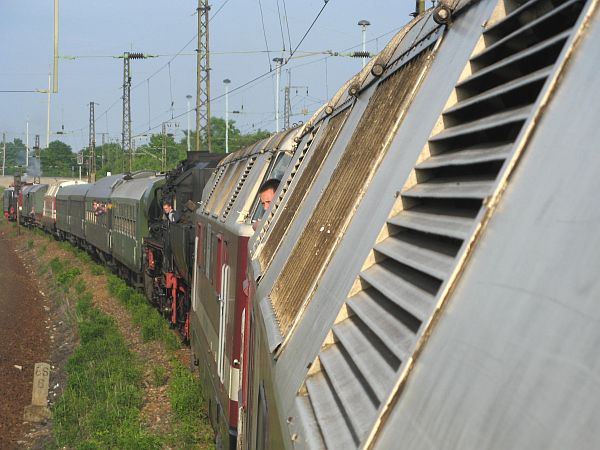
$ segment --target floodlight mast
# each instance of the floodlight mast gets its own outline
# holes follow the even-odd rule
[[[358,24],[361,28],[362,36],[362,50],[364,56],[365,53],[366,55],[366,31],[367,27],[371,25],[369,21],[363,19],[358,22]],[[362,61],[362,67],[365,67],[367,59],[367,57],[363,56]]]

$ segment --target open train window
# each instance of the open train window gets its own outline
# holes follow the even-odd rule
[[[292,158],[292,154],[285,152],[280,152],[273,159],[271,164],[260,184],[261,184],[270,179],[274,179],[281,180]],[[262,205],[259,201],[258,194],[254,201],[254,203],[251,209],[251,223],[255,222],[263,216],[265,211]]]

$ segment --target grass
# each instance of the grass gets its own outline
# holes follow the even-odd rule
[[[129,350],[113,319],[92,306],[92,295],[88,292],[81,294],[76,308],[81,345],[73,354],[67,365],[68,383],[67,388],[57,403],[54,410],[54,432],[58,446],[74,446],[80,449],[99,449],[108,448],[131,449],[161,449],[161,439],[145,430],[140,417],[143,393],[141,364]]]
[[[199,380],[178,360],[173,360],[171,364],[173,369],[169,382],[169,395],[172,411],[175,417],[173,433],[171,439],[175,444],[176,448],[213,448],[212,444],[214,435],[207,416],[203,407],[202,390]]]
[[[109,292],[123,304],[132,316],[133,320],[136,325],[140,326],[142,337],[145,341],[160,340],[165,344],[168,350],[175,350],[181,347],[179,340],[171,331],[166,321],[148,302],[145,296],[129,286],[122,280],[114,275],[108,275],[108,284]]]
[[[140,415],[143,395],[141,362],[130,352],[113,319],[92,305],[93,296],[79,277],[82,271],[54,257],[49,264],[57,286],[68,292],[71,285],[75,287],[77,302],[75,313],[80,337],[80,346],[70,358],[66,369],[68,377],[67,387],[54,408],[54,434],[57,447],[75,447],[79,449],[101,449],[108,448],[131,449],[158,449],[162,447],[161,439],[145,430]]]
[[[153,384],[157,387],[165,385],[168,380],[168,376],[167,369],[161,366],[157,366],[153,368]]]
[[[72,318],[79,330],[80,346],[72,355],[67,365],[68,382],[63,394],[54,407],[54,439],[50,448],[104,449],[129,449],[190,448],[213,449],[214,434],[206,414],[199,380],[181,363],[173,357],[168,367],[157,366],[152,368],[152,383],[158,387],[167,384],[173,418],[172,431],[168,434],[159,436],[147,431],[140,416],[144,392],[142,363],[128,348],[128,344],[119,332],[114,320],[93,306],[93,296],[80,276],[83,271],[68,259],[54,258],[38,267],[39,275],[51,270],[56,290],[65,293],[63,301],[77,304]],[[144,296],[100,265],[94,263],[88,254],[66,243],[60,243],[61,248],[67,250],[85,264],[95,276],[106,274],[109,292],[127,308],[145,340],[161,340],[169,351],[181,349],[179,340],[156,309],[152,308]],[[48,243],[36,244],[36,253],[41,256],[48,251]],[[33,246],[28,244],[29,250],[33,251]]]

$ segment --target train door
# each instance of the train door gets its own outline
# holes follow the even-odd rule
[[[229,283],[230,276],[229,275],[230,270],[227,259],[227,246],[223,236],[220,233],[217,237],[217,276],[216,285],[219,304],[219,330],[217,360],[217,371],[222,384],[224,380],[225,359],[227,334],[226,331],[227,327],[228,301],[230,288]]]

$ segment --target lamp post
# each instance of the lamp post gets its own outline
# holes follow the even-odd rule
[[[187,104],[187,152],[189,153],[191,150],[190,136],[191,122],[191,118],[190,114],[191,110],[191,103],[192,95],[188,94],[187,96],[186,94]]]
[[[363,20],[358,21],[358,25],[361,27],[362,33],[362,51],[364,55],[366,51],[366,30],[370,23],[368,20]],[[362,67],[365,67],[367,58],[363,55],[362,62]]]
[[[223,82],[225,86],[225,152],[229,154],[229,144],[228,142],[229,126],[228,111],[229,113],[228,99],[229,85],[231,81],[232,80],[225,78]]]
[[[276,90],[275,101],[276,99],[275,106],[275,118],[276,132],[279,132],[279,87],[281,67],[284,58],[278,57],[272,59],[276,64]]]

